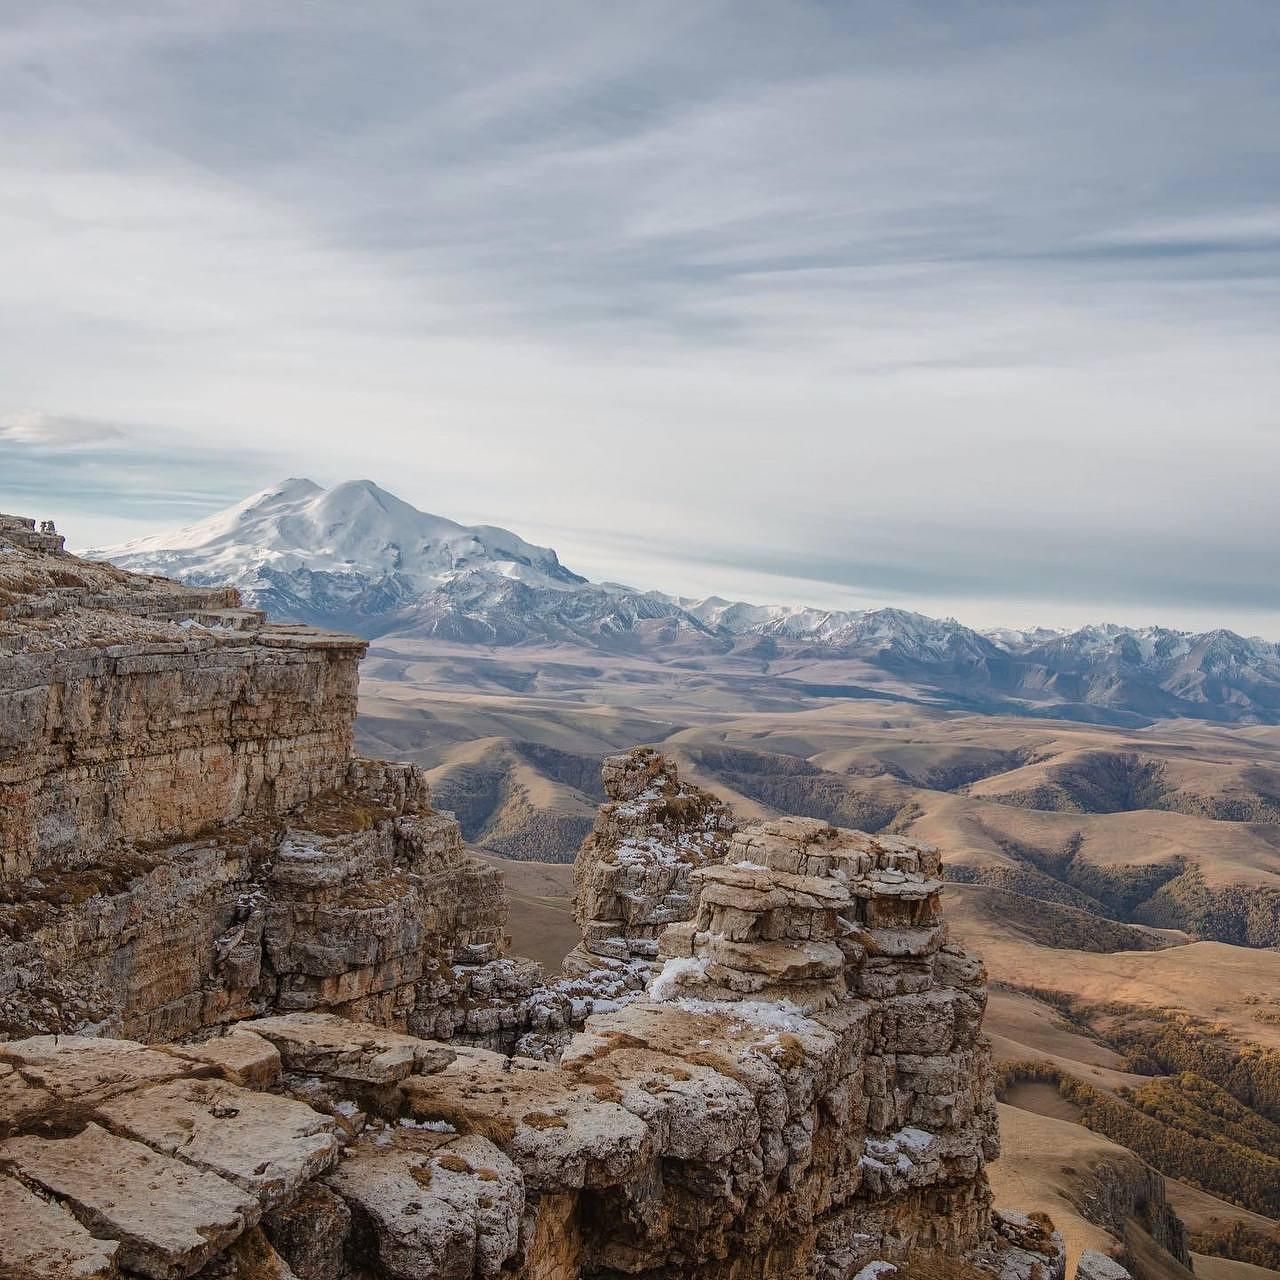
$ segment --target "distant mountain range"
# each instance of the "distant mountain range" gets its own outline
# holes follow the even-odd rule
[[[853,660],[943,704],[1129,725],[1174,716],[1244,723],[1280,723],[1280,645],[1220,629],[1198,635],[1159,627],[1131,628],[1105,624],[1068,632],[1045,629],[982,631],[898,609],[842,611],[746,604],[713,597],[699,600],[591,582],[562,565],[556,553],[493,526],[466,526],[418,510],[368,481],[347,482],[326,490],[308,479],[290,479],[187,528],[85,553],[136,571],[162,574],[200,585],[232,583],[251,604],[281,618],[346,629],[371,638],[391,634],[471,646],[570,646],[667,662],[722,658],[769,664],[830,659]],[[840,697],[839,678],[814,692]]]

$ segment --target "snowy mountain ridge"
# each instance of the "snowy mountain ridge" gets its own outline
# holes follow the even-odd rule
[[[147,562],[172,566],[176,576],[194,571],[222,573],[225,580],[238,582],[265,566],[286,573],[302,568],[314,571],[400,577],[418,591],[427,591],[449,576],[480,564],[534,585],[570,588],[587,581],[563,568],[553,550],[531,545],[509,531],[491,526],[468,526],[422,512],[369,481],[350,481],[326,490],[307,478],[290,478],[204,520],[174,533],[149,536],[91,554],[132,563]]]
[[[347,482],[326,490],[306,478],[290,478],[186,528],[84,553],[93,558],[109,559],[130,570],[161,574],[203,586],[226,582],[239,588],[247,602],[278,616],[370,633],[431,594],[469,581],[474,595],[477,577],[519,583],[537,591],[570,592],[588,584],[563,566],[553,550],[532,545],[507,530],[486,525],[468,526],[420,511],[368,480]]]
[[[136,571],[162,574],[200,585],[232,583],[250,603],[282,618],[344,628],[371,637],[393,632],[469,645],[569,644],[664,659],[721,659],[765,665],[782,655],[801,660],[850,659],[968,703],[1045,703],[1078,718],[1093,718],[1100,707],[1143,716],[1208,714],[1221,719],[1280,719],[1280,645],[1222,630],[1198,634],[1163,628],[1096,624],[1069,631],[1003,628],[980,632],[952,619],[937,619],[898,608],[845,611],[680,597],[591,582],[562,565],[555,551],[491,525],[466,526],[419,510],[365,479],[328,488],[294,477],[184,529],[86,553]]]

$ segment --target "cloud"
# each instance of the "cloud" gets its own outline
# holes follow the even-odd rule
[[[135,424],[109,423],[45,411],[0,412],[0,510],[29,515],[55,515],[76,546],[104,540],[99,534],[110,529],[183,523],[235,501],[259,486],[259,477],[279,473],[282,463],[265,449],[224,449],[199,443],[178,431]]]
[[[577,2],[347,6],[141,5],[16,7],[0,26],[0,335],[7,404],[58,407],[50,419],[5,419],[0,429],[0,497],[14,492],[137,513],[236,496],[297,470],[331,481],[370,473],[428,510],[511,525],[536,538],[601,529],[600,547],[630,538],[687,563],[689,576],[775,564],[779,585],[938,600],[951,611],[1040,596],[1142,607],[1233,608],[1274,596],[1265,551],[1280,533],[1267,482],[1280,465],[1280,146],[1279,33],[1266,0],[1060,6],[735,6],[716,0],[609,7]]]
[[[70,449],[100,446],[108,442],[122,440],[125,436],[124,430],[117,425],[75,416],[61,416],[40,412],[13,412],[8,414],[0,414],[0,443],[7,442],[16,445],[39,446],[50,449]]]

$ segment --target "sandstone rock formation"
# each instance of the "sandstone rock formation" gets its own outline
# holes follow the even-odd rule
[[[669,924],[689,919],[694,909],[694,871],[724,859],[735,824],[729,808],[709,793],[680,780],[675,763],[650,748],[635,748],[631,752],[605,758],[601,775],[607,799],[574,864],[576,911],[583,942],[565,959],[564,972],[575,975],[601,969],[630,973],[641,987],[658,955],[658,938]]]
[[[456,821],[432,810],[426,784],[416,767],[351,759],[358,663],[366,645],[349,637],[267,622],[226,590],[197,591],[65,555],[59,539],[8,517],[0,521],[0,977],[0,1032],[68,1031],[86,1027],[152,1040],[276,1009],[338,1009],[353,1017],[436,1036],[460,1034],[495,1044],[519,1034],[538,975],[536,966],[501,959],[506,903],[497,874],[464,853]]]
[[[579,975],[542,988],[535,966],[502,956],[504,904],[498,878],[465,855],[452,817],[435,812],[416,768],[350,758],[358,641],[269,623],[224,592],[196,592],[67,557],[55,535],[0,522],[0,797],[4,802],[0,918],[0,1272],[47,1280],[69,1276],[284,1280],[574,1279],[853,1280],[940,1262],[1008,1280],[1059,1280],[1063,1252],[1046,1221],[993,1213],[984,1168],[998,1148],[988,1051],[979,1033],[985,994],[981,963],[946,942],[936,850],[793,818],[733,830],[727,811],[650,751],[609,761],[610,801],[578,869],[584,937]],[[509,1052],[533,1037],[554,1044],[541,1060]]]
[[[785,818],[752,825],[734,834],[725,863],[696,869],[691,878],[700,892],[696,918],[664,930],[660,949],[670,960],[656,986],[714,998],[782,1001],[810,1013],[838,1004],[851,988],[870,998],[931,989],[935,955],[947,940],[940,913],[940,858],[937,851],[891,836],[872,837],[807,818]],[[980,978],[980,967],[950,948],[946,971],[969,979],[970,987]],[[970,1014],[976,1027],[982,1009],[977,1003]]]
[[[0,1045],[6,1107],[0,1138],[0,1257],[23,1258],[29,1276],[137,1274],[156,1278],[267,1274],[408,1280],[437,1276],[554,1278],[579,1276],[854,1277],[875,1261],[960,1252],[998,1276],[1060,1277],[1060,1254],[1040,1223],[991,1217],[980,1171],[985,1138],[979,1124],[930,1131],[912,1124],[866,1139],[868,1012],[859,1002],[813,1016],[764,1017],[750,1006],[697,1009],[646,999],[592,1021],[558,1066],[410,1037],[329,1015],[291,1014],[244,1022],[214,1040],[154,1047],[118,1040],[40,1037]],[[250,1253],[262,1270],[241,1269],[236,1250]]]

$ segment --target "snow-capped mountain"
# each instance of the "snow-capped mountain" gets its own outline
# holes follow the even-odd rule
[[[201,585],[228,583],[239,588],[247,601],[280,617],[348,628],[373,635],[435,592],[460,586],[473,597],[480,589],[564,593],[589,585],[562,565],[553,550],[529,544],[511,532],[490,526],[467,526],[420,511],[369,481],[346,482],[327,490],[307,479],[291,478],[187,528],[85,553],[135,571],[157,573]]]
[[[1276,722],[1280,717],[1280,645],[1257,637],[1247,638],[1223,629],[1197,634],[1159,627],[1132,628],[1102,623],[1070,632],[1027,637],[1021,644],[1009,646],[1023,690],[1037,686],[1073,705],[1119,709],[1150,717],[1183,716],[1226,720]]]
[[[1067,634],[1065,630],[1042,627],[1022,628],[1006,627],[983,629],[982,634],[998,646],[1010,652],[1018,652]]]
[[[902,658],[920,662],[978,660],[997,654],[999,648],[983,635],[951,619],[938,619],[896,608],[856,611],[825,611],[809,607],[759,606],[712,597],[702,600],[680,599],[676,601],[692,616],[715,629],[734,635],[751,635],[848,652],[883,654],[890,651]]]
[[[371,638],[392,631],[464,644],[512,645],[537,641],[581,643],[626,650],[665,626],[671,639],[681,627],[711,642],[712,632],[659,594],[591,583],[561,564],[555,551],[529,543],[507,530],[486,525],[468,526],[420,511],[368,480],[347,482],[326,490],[308,479],[291,478],[187,528],[84,553],[134,571],[161,574],[199,585],[231,584],[239,588],[246,602],[280,618],[345,629]]]
[[[896,608],[852,612],[751,604],[715,597],[692,599],[591,582],[562,565],[556,553],[498,527],[465,525],[420,511],[368,481],[347,482],[326,490],[307,479],[290,479],[185,529],[86,553],[136,571],[158,573],[203,585],[231,583],[253,604],[279,617],[347,629],[370,637],[394,633],[461,644],[497,646],[549,643],[640,654],[657,661],[746,662],[765,674],[778,659],[801,665],[843,660],[917,687],[927,699],[984,709],[1125,722],[1177,715],[1236,721],[1280,721],[1280,646],[1221,630],[1195,635],[1157,627],[1133,628],[1104,624],[1067,632],[1043,628],[976,631],[952,619],[939,620]]]

